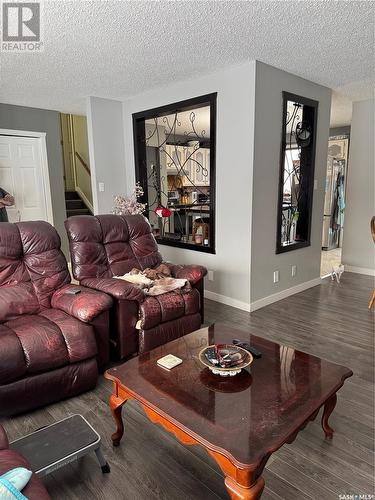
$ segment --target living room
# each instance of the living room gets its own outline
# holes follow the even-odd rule
[[[0,185],[2,192],[0,235],[0,498],[144,498],[321,499],[374,497],[374,344],[373,313],[375,264],[374,145],[374,2],[190,2],[87,2],[3,3],[0,106]],[[347,161],[341,192],[337,182],[336,215],[328,224],[331,236],[341,230],[340,261],[328,265],[328,277],[320,278],[329,165],[343,160],[329,143],[346,139]]]

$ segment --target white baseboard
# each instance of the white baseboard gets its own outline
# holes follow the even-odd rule
[[[83,192],[77,185],[75,188],[76,191],[82,199],[86,205],[91,211],[93,213],[94,213],[93,206]]]
[[[247,303],[239,300],[210,291],[206,290],[204,290],[204,295],[206,298],[223,304],[237,308],[245,311],[250,312],[250,304]]]
[[[375,276],[375,269],[365,268],[353,266],[345,264],[344,263],[344,267],[345,271],[355,273],[367,275],[371,276]]]
[[[204,296],[208,299],[230,306],[249,312],[252,312],[266,306],[290,296],[308,289],[321,284],[322,279],[319,277],[312,280],[300,284],[279,292],[255,301],[250,304],[242,301],[207,290],[204,291]]]
[[[259,309],[278,301],[305,290],[321,284],[322,281],[320,277],[314,279],[281,291],[271,295],[255,301],[251,303],[250,307],[250,311],[252,312]]]

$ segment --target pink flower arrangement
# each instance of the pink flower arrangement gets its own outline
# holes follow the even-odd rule
[[[142,197],[144,193],[143,189],[138,182],[137,182],[131,196],[127,197],[122,196],[118,195],[114,197],[114,207],[112,213],[118,215],[134,215],[143,214],[146,209],[146,204],[138,202],[138,198]]]

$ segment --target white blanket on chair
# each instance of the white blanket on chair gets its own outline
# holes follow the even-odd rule
[[[154,280],[148,278],[140,273],[141,274],[135,274],[127,273],[122,276],[114,276],[114,278],[124,280],[130,282],[144,290],[145,294],[152,296],[160,295],[172,291],[183,288],[187,283],[187,279],[180,279],[169,277],[164,277]]]

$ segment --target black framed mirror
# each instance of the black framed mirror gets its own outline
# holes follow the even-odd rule
[[[215,167],[216,145],[216,107],[217,93],[207,94],[133,114],[133,127],[136,181],[142,186],[144,194],[140,201],[147,204],[146,215],[149,219],[153,234],[159,244],[183,248],[208,253],[215,254]]]
[[[282,134],[280,160],[279,195],[278,203],[277,226],[276,253],[281,253],[305,247],[310,246],[311,225],[314,184],[314,175],[318,102],[307,98],[286,92],[283,92]]]

